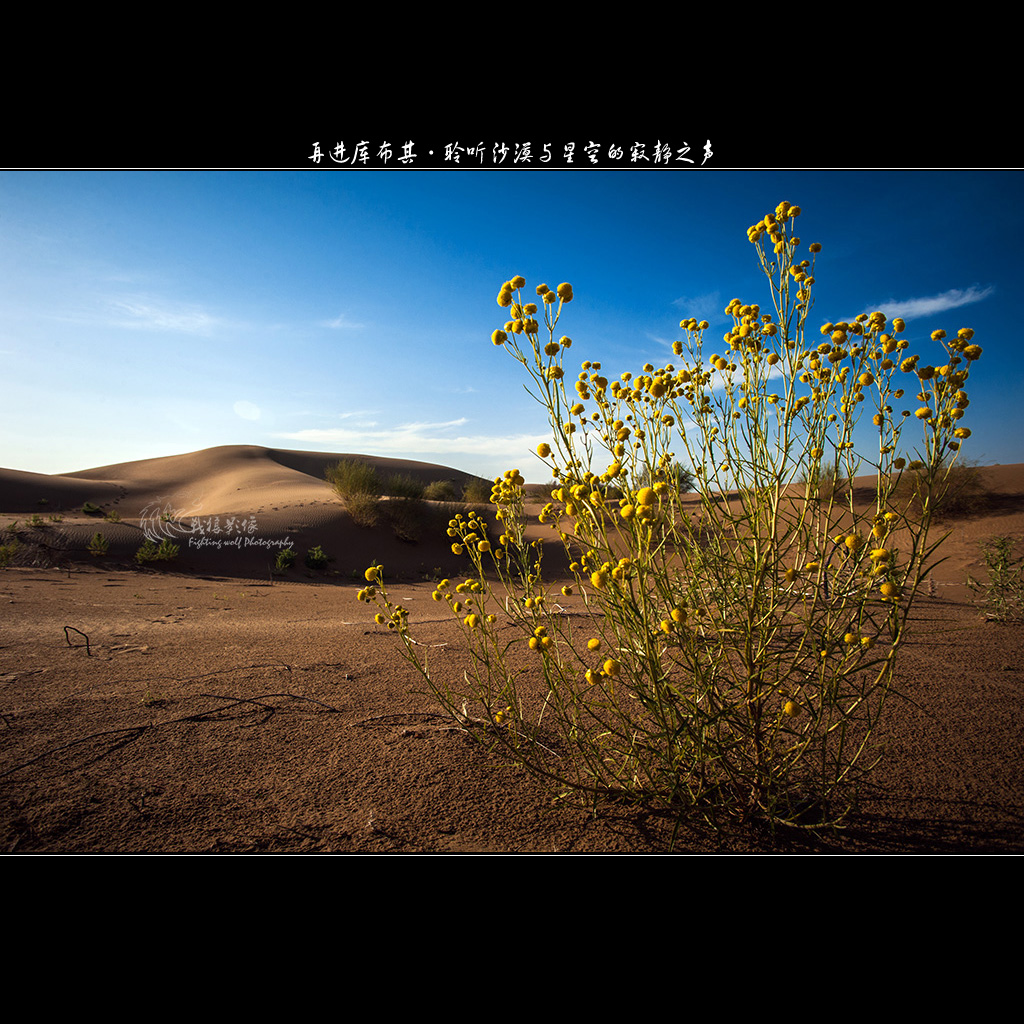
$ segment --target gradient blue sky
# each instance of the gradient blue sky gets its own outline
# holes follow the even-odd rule
[[[709,319],[709,353],[731,322],[722,312],[730,299],[771,304],[745,229],[784,199],[802,206],[801,239],[821,242],[812,323],[878,310],[905,317],[912,346],[928,363],[942,360],[929,334],[970,325],[985,354],[972,370],[965,456],[986,463],[1024,462],[1024,375],[1013,324],[1024,267],[1023,172],[580,170],[158,172],[0,171],[0,348],[5,373],[0,418],[0,467],[57,473],[232,444],[371,454],[441,463],[491,477],[515,465],[531,480],[547,478],[532,451],[549,433],[543,411],[524,391],[525,372],[489,339],[506,318],[494,299],[502,282],[519,273],[533,286],[570,281],[576,291],[558,329],[574,338],[573,357],[601,361],[609,375],[669,361],[681,317]]]

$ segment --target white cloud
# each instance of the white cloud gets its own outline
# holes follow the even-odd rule
[[[261,411],[259,407],[253,403],[245,400],[241,400],[234,403],[233,408],[234,412],[241,418],[249,420],[258,420],[261,415]]]
[[[401,457],[411,457],[422,454],[466,454],[509,458],[519,461],[547,436],[526,434],[506,435],[461,434],[453,435],[449,432],[468,423],[465,418],[438,423],[414,422],[383,430],[336,428],[310,429],[277,435],[291,441],[331,446],[335,450],[357,451],[361,453]]]
[[[158,305],[143,299],[118,299],[111,302],[114,317],[112,324],[116,326],[150,330],[168,331],[195,334],[209,334],[219,321],[197,307]]]
[[[674,305],[680,308],[682,318],[694,318],[698,320],[707,320],[711,323],[725,319],[724,309],[725,303],[718,291],[692,296],[682,296],[672,301]]]
[[[921,318],[934,315],[981,301],[989,297],[995,290],[993,286],[981,287],[974,285],[965,289],[951,289],[934,296],[908,299],[900,301],[892,300],[863,311],[869,313],[876,309],[882,312],[890,319],[899,316],[909,321],[915,318]]]
[[[331,320],[323,321],[321,325],[332,329],[341,329],[350,330],[363,329],[366,325],[362,323],[351,322],[346,318],[344,314],[343,313]]]

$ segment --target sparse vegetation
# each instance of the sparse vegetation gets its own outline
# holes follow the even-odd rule
[[[381,502],[377,496],[370,494],[353,494],[346,499],[346,508],[353,521],[359,526],[368,528],[376,526],[380,520],[380,508]]]
[[[104,520],[111,523],[117,523],[121,522],[121,517],[119,513],[116,509],[108,511],[104,516]]]
[[[380,497],[383,492],[382,482],[374,467],[363,462],[352,460],[342,460],[326,468],[326,478],[338,495],[346,501],[355,496],[365,496]]]
[[[475,504],[485,504],[490,502],[491,494],[493,483],[484,479],[472,477],[464,486],[462,496],[464,503]]]
[[[285,574],[294,564],[297,556],[294,548],[288,547],[278,551],[275,561],[274,572],[278,574]]]
[[[979,513],[984,510],[988,498],[979,467],[972,462],[945,460],[931,472],[921,461],[912,462],[901,475],[894,492],[894,500],[907,508],[909,514],[920,519],[924,514],[926,506],[930,515],[938,519],[955,518]]]
[[[416,500],[424,497],[424,485],[409,473],[396,473],[388,476],[383,480],[382,493],[390,497]]]
[[[109,542],[102,533],[98,532],[93,535],[87,549],[92,556],[97,557],[105,556],[109,550]]]
[[[7,567],[14,559],[20,550],[22,545],[15,536],[12,539],[0,545],[0,567]]]
[[[304,561],[308,568],[320,570],[327,567],[329,561],[328,557],[319,544],[307,550]]]
[[[426,485],[422,495],[425,500],[441,502],[453,502],[458,499],[459,494],[453,482],[449,480],[437,480]]]
[[[137,563],[141,565],[151,562],[164,561],[172,561],[177,558],[180,550],[179,545],[173,543],[165,538],[158,545],[151,540],[146,540],[135,553],[134,558]]]
[[[81,510],[84,514],[93,515],[101,512],[100,507],[89,501],[87,501],[82,505]]]
[[[1004,536],[999,536],[981,544],[986,570],[986,579],[980,581],[968,575],[967,585],[972,592],[981,596],[988,619],[1003,622],[1024,618],[1024,557],[1013,557],[1014,539]]]

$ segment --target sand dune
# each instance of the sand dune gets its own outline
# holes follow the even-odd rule
[[[28,548],[38,547],[40,563],[90,559],[86,547],[96,531],[110,542],[109,560],[126,563],[154,528],[181,546],[174,568],[182,571],[265,578],[280,548],[291,545],[302,558],[311,547],[320,546],[330,556],[332,572],[346,576],[362,571],[371,558],[389,559],[406,574],[439,567],[452,557],[443,530],[432,530],[414,543],[396,536],[394,529],[356,527],[324,477],[327,466],[347,457],[372,465],[383,476],[401,472],[424,482],[451,480],[459,489],[472,475],[456,469],[422,462],[333,453],[293,451],[241,445],[217,447],[180,455],[115,464],[55,476],[0,469],[0,513],[19,521],[20,538]],[[26,530],[27,519],[39,514],[46,525]],[[80,511],[87,501],[102,511],[89,516]],[[121,520],[113,524],[102,517],[115,511]],[[174,519],[176,524],[162,524],[161,515]],[[62,518],[59,524],[49,522],[56,513]]]
[[[182,547],[176,570],[265,579],[280,547],[290,544],[301,555],[319,544],[332,559],[331,572],[346,577],[360,573],[371,559],[385,560],[395,575],[412,576],[439,568],[449,575],[462,570],[462,563],[452,557],[442,523],[425,516],[415,539],[400,539],[386,521],[374,528],[356,526],[324,478],[327,466],[345,457],[371,463],[381,474],[404,473],[423,481],[452,480],[459,488],[471,475],[450,467],[416,461],[238,445],[217,447],[180,455],[111,465],[57,475],[0,469],[0,514],[19,521],[22,532],[29,517],[40,514],[47,523],[20,538],[41,547],[40,561],[90,560],[86,548],[94,532],[101,531],[110,543],[110,559],[127,564],[144,539],[144,529],[159,521],[161,511],[200,530],[189,534],[184,526],[168,527],[166,533]],[[935,576],[942,583],[961,581],[981,564],[979,542],[990,536],[1024,534],[1024,464],[984,467],[980,472],[987,499],[977,513],[956,518],[944,550],[948,560]],[[870,501],[873,477],[854,481],[856,500]],[[86,515],[80,511],[85,501],[100,507],[102,514]],[[534,523],[530,535],[550,537],[550,532]],[[120,516],[120,523],[106,522],[101,515],[114,511]],[[557,571],[561,558],[551,549],[549,566]],[[53,513],[62,516],[60,525],[48,522]]]

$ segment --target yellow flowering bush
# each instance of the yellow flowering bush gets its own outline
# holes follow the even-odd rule
[[[969,329],[930,339],[944,365],[926,367],[901,336],[907,326],[878,312],[814,329],[809,324],[818,242],[802,257],[794,226],[801,209],[783,202],[747,231],[770,290],[765,307],[735,299],[725,307],[731,326],[706,356],[707,321],[682,320],[673,362],[612,375],[585,359],[574,379],[565,359],[572,340],[556,332],[573,287],[540,285],[541,309],[527,301],[521,276],[502,284],[497,302],[511,316],[491,337],[524,368],[549,416],[553,437],[535,451],[552,476],[550,499],[538,516],[569,555],[574,581],[551,584],[543,577],[543,543],[526,540],[522,472],[513,469],[494,481],[491,499],[501,539],[491,544],[484,514],[458,515],[448,523],[454,551],[470,556],[474,574],[456,586],[444,579],[433,592],[464,630],[473,665],[458,679],[439,678],[410,636],[407,612],[391,604],[379,567],[371,567],[361,599],[375,602],[433,693],[454,716],[559,788],[594,799],[627,799],[681,816],[696,814],[715,825],[732,820],[819,826],[840,821],[850,809],[858,780],[874,761],[871,738],[885,702],[915,596],[935,554],[927,497],[911,516],[897,491],[912,426],[920,431],[912,465],[925,494],[940,486],[969,430],[962,426],[970,365],[982,354]],[[820,487],[820,483],[871,471],[877,479],[870,507],[854,503],[854,488]],[[870,452],[857,452],[855,430],[866,414],[878,441]],[[695,495],[680,492],[678,458],[694,467]],[[583,599],[584,626],[559,603],[572,594]]]

